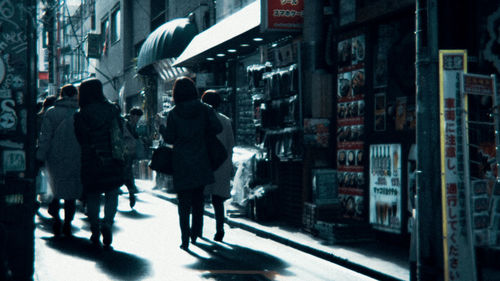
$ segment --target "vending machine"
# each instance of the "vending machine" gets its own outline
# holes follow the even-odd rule
[[[34,157],[36,133],[36,62],[35,41],[36,8],[34,0],[0,0],[0,280],[32,280],[34,261],[34,216],[37,206],[35,198],[35,177],[36,173]]]

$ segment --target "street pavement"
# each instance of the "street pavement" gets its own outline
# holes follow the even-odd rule
[[[51,232],[51,223],[45,207],[41,208],[36,218],[35,243],[35,281],[56,281],[157,280],[211,280],[215,281],[238,280],[286,280],[305,280],[309,281],[336,280],[374,280],[364,275],[350,270],[324,259],[237,227],[226,226],[226,235],[223,243],[211,241],[215,228],[214,220],[210,216],[205,216],[203,239],[195,245],[191,244],[188,252],[180,250],[180,231],[178,226],[177,205],[154,194],[149,183],[142,183],[139,187],[146,191],[138,194],[138,201],[134,210],[130,209],[127,195],[121,195],[114,229],[113,250],[97,250],[91,247],[89,242],[90,232],[84,213],[78,212],[73,224],[74,238],[54,238]]]

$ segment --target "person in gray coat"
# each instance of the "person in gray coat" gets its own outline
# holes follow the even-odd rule
[[[234,136],[231,121],[231,119],[218,111],[221,100],[220,94],[213,90],[206,90],[202,96],[202,101],[211,106],[217,111],[217,116],[222,125],[223,131],[216,136],[223,144],[227,152],[228,156],[222,165],[214,172],[215,181],[216,182],[205,187],[205,194],[211,195],[211,199],[215,214],[216,224],[216,233],[213,240],[221,242],[224,236],[224,222],[225,216],[224,205],[224,201],[230,197],[231,186],[230,181],[232,177],[233,168],[232,159],[232,155],[234,144]]]
[[[64,199],[64,224],[62,228],[63,235],[72,236],[71,223],[75,215],[76,203],[76,199],[81,198],[82,188],[82,184],[80,178],[80,146],[75,136],[73,117],[78,108],[77,94],[77,90],[72,84],[67,84],[61,88],[59,98],[55,101],[54,106],[48,109],[44,115],[42,120],[36,155],[37,159],[44,162],[48,173],[48,178],[53,194],[53,200],[49,203],[48,212],[53,218],[53,232],[55,236],[59,236],[61,232],[61,221],[59,213],[60,205],[60,200]]]
[[[216,115],[215,111],[209,106],[201,102],[194,83],[189,77],[180,77],[175,82],[173,88],[173,98],[175,105],[167,116],[166,128],[163,132],[163,137],[166,143],[173,145],[172,167],[173,171],[173,187],[178,199],[178,210],[182,244],[181,249],[188,250],[190,237],[192,243],[196,243],[197,237],[201,237],[203,224],[204,186],[215,182],[210,163],[205,137],[207,133],[216,134],[222,132],[222,126]],[[191,229],[189,224],[191,209],[192,211],[192,220]]]

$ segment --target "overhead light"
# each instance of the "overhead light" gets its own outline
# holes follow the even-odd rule
[[[215,56],[220,57],[224,57],[225,55],[226,54],[220,53]]]
[[[242,47],[249,47],[250,45],[246,43],[243,43],[239,45]]]
[[[263,41],[263,38],[257,37],[252,39],[254,40],[252,41],[258,42]]]
[[[274,43],[270,46],[273,47],[275,47],[279,44],[275,43]]]
[[[206,60],[209,61],[214,61],[215,59],[211,57],[207,57]]]
[[[227,52],[230,53],[235,53],[238,51],[235,49],[228,49]]]

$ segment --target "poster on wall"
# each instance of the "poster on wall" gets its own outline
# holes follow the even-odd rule
[[[377,229],[394,233],[401,233],[402,214],[401,205],[402,194],[401,177],[401,144],[378,144],[374,145],[370,145],[369,162],[370,181],[369,185],[370,207],[369,211],[370,215],[370,222],[376,230]]]
[[[385,131],[386,129],[386,97],[385,93],[377,93],[379,94],[375,94],[374,111],[374,130],[377,131]]]
[[[342,217],[355,220],[363,220],[366,215],[364,203],[366,194],[365,189],[364,160],[364,123],[365,103],[364,99],[365,93],[365,71],[364,67],[365,53],[365,35],[360,34],[346,39],[339,42],[337,48],[338,66],[337,89],[337,180],[339,188],[338,192],[338,196],[340,203]]]
[[[468,166],[467,153],[464,153],[465,145],[462,136],[465,132],[465,106],[460,87],[460,75],[467,71],[467,55],[465,50],[440,50],[439,54],[440,124],[441,179],[442,209],[443,244],[444,272],[444,280],[476,280],[475,252],[472,239],[470,220],[470,212],[467,212],[468,198],[466,189],[468,176]]]

